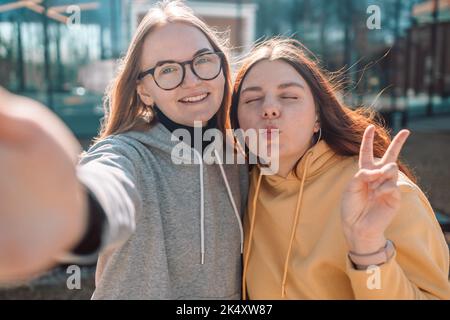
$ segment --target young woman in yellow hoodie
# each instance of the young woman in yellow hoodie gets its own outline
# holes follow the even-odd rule
[[[262,175],[261,166],[254,166],[251,172],[251,184],[245,226],[246,237],[244,254],[243,297],[253,299],[450,299],[449,270],[449,251],[442,232],[426,197],[414,182],[414,178],[408,170],[397,158],[409,132],[404,129],[391,141],[386,130],[375,122],[372,115],[348,108],[338,100],[336,88],[315,62],[307,56],[300,43],[286,39],[271,39],[255,47],[243,63],[236,78],[232,108],[230,112],[234,128],[266,130],[260,138],[278,151],[279,170],[273,175]]]

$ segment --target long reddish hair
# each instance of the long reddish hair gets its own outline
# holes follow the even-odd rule
[[[234,85],[230,116],[232,128],[239,128],[237,112],[241,89],[243,81],[252,67],[262,60],[281,60],[292,66],[305,80],[309,86],[313,95],[317,112],[319,116],[322,131],[321,136],[327,143],[333,151],[340,155],[347,156],[359,155],[360,146],[365,129],[371,124],[375,126],[375,133],[373,150],[374,157],[382,158],[391,141],[390,135],[385,127],[381,122],[375,111],[365,108],[352,109],[342,103],[338,98],[339,84],[334,77],[322,70],[316,61],[308,56],[308,50],[297,40],[279,37],[267,40],[255,46],[242,62],[241,66],[238,71]],[[399,169],[415,182],[415,177],[406,165],[398,160]]]

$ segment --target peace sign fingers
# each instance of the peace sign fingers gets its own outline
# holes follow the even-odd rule
[[[361,144],[359,158],[359,169],[375,169],[392,162],[396,162],[404,144],[410,134],[410,131],[405,129],[401,130],[394,138],[387,149],[381,161],[374,162],[373,146],[375,131],[374,125],[369,125],[365,130]]]
[[[375,128],[372,124],[366,128],[366,129],[364,133],[360,148],[359,161],[359,168],[362,169],[371,169],[375,166],[374,162],[373,151],[373,144],[374,138]]]
[[[393,162],[397,162],[397,160],[403,146],[407,139],[410,134],[409,130],[404,129],[399,132],[394,138],[388,148],[381,161],[381,164],[384,165]]]

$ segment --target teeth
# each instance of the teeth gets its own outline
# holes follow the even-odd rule
[[[206,94],[197,95],[199,96],[187,97],[180,100],[183,102],[197,102],[202,100],[206,98],[207,94],[205,93]]]

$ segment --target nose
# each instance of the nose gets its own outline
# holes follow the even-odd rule
[[[185,73],[183,81],[181,85],[184,88],[194,87],[199,83],[201,82],[201,78],[200,80],[193,72],[190,64],[186,64],[184,67],[185,69]]]
[[[274,103],[269,101],[265,101],[265,102],[262,109],[262,117],[265,119],[275,119],[279,117],[281,112],[280,113],[280,108]]]

